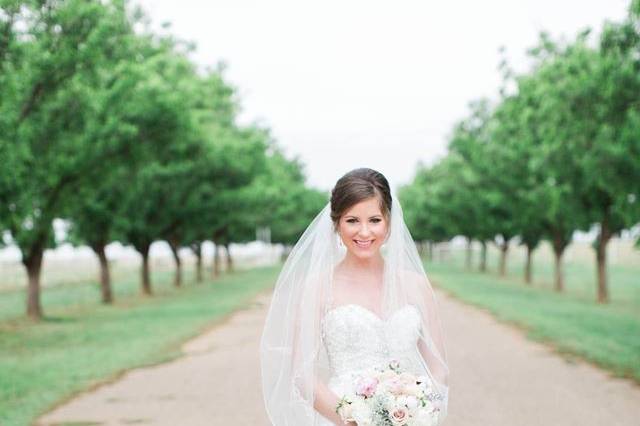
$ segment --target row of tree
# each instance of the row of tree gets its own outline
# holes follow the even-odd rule
[[[450,137],[447,155],[431,167],[420,166],[413,182],[402,189],[401,195],[407,206],[407,216],[417,240],[445,241],[458,234],[482,244],[481,269],[486,270],[486,244],[493,241],[501,251],[499,270],[504,275],[509,244],[515,236],[527,249],[525,281],[531,283],[531,255],[543,239],[549,240],[555,254],[555,290],[563,291],[562,256],[576,230],[590,230],[594,225],[599,233],[594,245],[597,262],[597,300],[605,304],[609,299],[606,268],[606,247],[611,237],[640,222],[640,1],[634,0],[624,22],[606,22],[596,40],[587,29],[570,41],[556,42],[543,32],[537,46],[528,52],[533,64],[527,73],[517,74],[503,61],[504,82],[499,99],[495,103],[485,99],[472,102],[470,115],[456,125]]]
[[[113,296],[105,247],[114,240],[133,246],[142,256],[141,291],[152,295],[148,251],[155,240],[167,240],[176,262],[175,286],[182,285],[182,269],[178,248],[190,247],[197,258],[197,278],[202,280],[202,242],[212,240],[217,247],[255,239],[256,226],[270,226],[272,242],[292,243],[327,199],[323,193],[306,187],[303,167],[297,159],[287,159],[265,128],[257,125],[238,126],[239,103],[234,88],[223,79],[224,64],[201,72],[188,57],[193,46],[166,35],[158,35],[149,30],[143,12],[131,9],[125,0],[3,1],[0,10],[0,232],[3,243],[19,246],[28,277],[26,315],[38,320],[43,314],[40,298],[40,273],[45,249],[56,246],[52,224],[55,217],[69,221],[68,241],[92,247],[101,262],[100,278],[103,303],[112,303]]]

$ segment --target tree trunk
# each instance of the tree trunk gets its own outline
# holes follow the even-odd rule
[[[215,279],[219,277],[220,273],[220,254],[219,247],[220,245],[218,243],[214,242],[213,262],[212,263],[212,278]]]
[[[102,303],[105,304],[113,304],[113,298],[109,267],[105,249],[106,244],[102,243],[98,243],[91,246],[97,255],[99,260],[100,270],[100,280]]]
[[[233,272],[234,270],[233,260],[230,251],[230,244],[224,244],[226,255],[226,271],[229,272]]]
[[[174,286],[177,287],[181,287],[182,283],[182,268],[181,259],[178,252],[179,250],[179,240],[176,236],[172,236],[167,240],[171,249],[174,259],[175,263]]]
[[[469,270],[471,269],[472,257],[472,241],[471,237],[467,237],[466,254],[466,262],[465,260],[466,269]]]
[[[562,256],[566,247],[566,244],[563,240],[557,231],[554,236],[553,242],[553,246],[555,257],[555,281],[554,288],[556,292],[564,292],[564,277],[562,261]]]
[[[191,244],[191,248],[194,253],[196,257],[196,283],[203,283],[203,273],[202,268],[203,270],[202,251],[202,244],[200,242]]]
[[[142,293],[145,295],[151,295],[152,293],[150,275],[149,254],[150,244],[147,244],[138,250],[142,256],[142,268],[141,272],[142,284]]]
[[[27,314],[31,319],[38,320],[42,319],[43,314],[41,305],[40,294],[40,276],[44,250],[44,244],[36,242],[30,249],[29,255],[23,256],[23,263],[27,271],[28,278],[27,309]]]
[[[558,252],[554,251],[555,255],[555,283],[554,287],[556,292],[563,292],[564,288],[563,270],[562,259],[562,252]]]
[[[481,272],[486,272],[487,268],[487,244],[485,240],[482,240],[481,243],[480,267],[479,268]]]
[[[597,267],[598,284],[597,303],[608,303],[609,300],[607,280],[606,257],[606,253],[607,245],[611,237],[611,232],[609,228],[608,217],[608,211],[601,222],[600,234],[596,245]]]
[[[526,247],[526,257],[524,277],[525,279],[525,283],[531,285],[532,279],[532,252],[533,250],[531,246],[527,244]]]
[[[500,243],[500,252],[501,250],[500,257],[499,272],[500,276],[505,276],[506,274],[506,259],[509,246],[509,242],[505,239],[501,245]]]

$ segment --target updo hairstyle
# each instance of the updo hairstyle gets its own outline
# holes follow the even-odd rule
[[[334,226],[334,230],[337,231],[340,219],[345,212],[355,204],[373,197],[377,197],[380,205],[380,210],[388,222],[390,219],[392,200],[390,188],[387,180],[384,175],[377,171],[369,168],[357,168],[347,173],[338,180],[331,192],[331,216]]]

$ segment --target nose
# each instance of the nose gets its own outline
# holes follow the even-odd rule
[[[367,224],[365,224],[361,226],[359,230],[358,235],[362,237],[368,237],[370,234],[369,229]]]

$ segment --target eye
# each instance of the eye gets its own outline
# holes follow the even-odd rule
[[[351,218],[346,220],[347,223],[353,223],[357,222],[357,219],[353,218]],[[370,222],[377,223],[378,223],[382,220],[379,218],[373,218],[375,219],[371,219]]]

